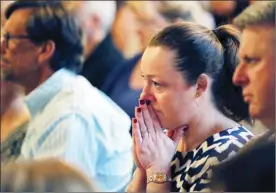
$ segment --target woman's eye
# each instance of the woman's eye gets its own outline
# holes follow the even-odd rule
[[[152,82],[155,87],[159,87],[162,86],[158,83],[154,81],[152,81]]]

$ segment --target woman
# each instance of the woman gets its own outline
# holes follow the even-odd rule
[[[181,21],[190,21],[195,22],[196,18],[192,14],[190,10],[185,9],[185,6],[181,6],[175,1],[171,2],[165,1],[160,2],[159,1],[160,5],[156,4],[158,1],[128,1],[128,6],[133,10],[136,15],[136,19],[139,24],[139,37],[141,45],[142,50],[146,48],[148,43],[150,39],[155,33],[163,28],[168,25]],[[140,74],[140,60],[143,52],[141,52],[134,57],[128,60],[122,65],[117,65],[107,78],[101,90],[106,94],[127,113],[130,117],[134,117],[134,113],[133,110],[137,104],[137,101],[139,98],[143,88],[143,80]]]
[[[14,163],[10,163],[3,167],[1,167],[1,192],[97,192],[98,190],[97,186],[93,182],[93,185],[84,175],[74,168],[70,166],[59,160],[53,159],[41,159],[43,160],[31,161],[32,160],[22,162]]]
[[[249,120],[248,106],[243,101],[241,88],[232,85],[232,75],[238,63],[237,51],[239,46],[239,31],[230,25],[222,26],[212,31],[198,24],[186,22],[181,24],[175,24],[165,28],[152,38],[142,57],[141,64],[141,73],[144,80],[144,86],[139,106],[135,111],[135,118],[133,119],[134,155],[137,167],[132,180],[127,189],[130,193],[143,191],[156,192],[208,191],[209,179],[212,173],[211,166],[216,165],[234,155],[254,135],[238,123],[241,119]],[[167,136],[163,131],[162,127],[167,129]]]

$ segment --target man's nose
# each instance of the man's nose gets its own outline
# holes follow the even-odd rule
[[[0,53],[4,53],[5,45],[5,39],[3,35],[1,33],[0,42],[0,47],[1,51],[0,49],[1,52]]]
[[[238,65],[238,66],[235,71],[233,77],[233,79],[232,80],[235,85],[240,86],[244,86],[246,83],[247,85],[248,79],[246,71],[246,66],[244,65]]]

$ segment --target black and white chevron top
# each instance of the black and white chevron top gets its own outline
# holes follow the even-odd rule
[[[195,149],[187,153],[177,152],[176,153],[172,161],[171,165],[172,181],[173,179],[172,185],[171,192],[191,192],[198,191],[205,192],[210,191],[208,187],[210,179],[212,172],[211,167],[220,163],[221,162],[226,160],[236,154],[238,150],[244,146],[254,135],[244,127],[240,126],[241,127],[231,128],[222,131],[211,136]]]

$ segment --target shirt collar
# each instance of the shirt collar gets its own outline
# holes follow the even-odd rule
[[[40,85],[28,95],[26,96],[25,100],[31,115],[31,117],[33,117],[41,111],[43,110],[43,109],[52,98],[58,93],[65,83],[69,83],[67,82],[71,80],[77,75],[72,72],[64,68],[63,68],[54,73],[53,75]]]

